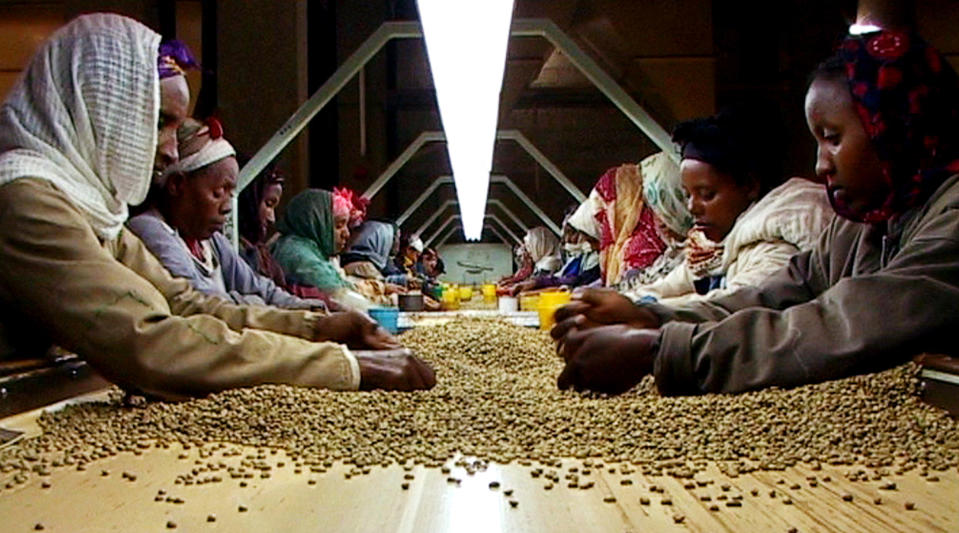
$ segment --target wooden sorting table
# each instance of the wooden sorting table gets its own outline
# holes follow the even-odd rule
[[[273,466],[269,478],[232,479],[224,469],[208,474],[221,476],[222,481],[188,486],[174,483],[178,476],[210,463],[238,466],[244,455],[259,453],[255,448],[243,449],[241,456],[228,456],[212,445],[185,450],[175,443],[166,448],[152,447],[99,460],[80,472],[74,467],[57,468],[47,477],[33,477],[22,485],[0,492],[0,514],[3,532],[32,531],[40,523],[45,531],[218,531],[469,532],[606,532],[672,531],[731,532],[833,531],[840,532],[959,531],[959,473],[955,467],[945,472],[929,471],[940,480],[931,483],[915,471],[882,479],[896,482],[897,490],[879,490],[880,481],[849,481],[844,474],[858,467],[824,465],[819,472],[805,467],[726,478],[713,468],[695,478],[714,480],[708,487],[684,488],[688,480],[609,472],[610,463],[579,477],[596,483],[592,489],[568,488],[566,480],[545,491],[546,479],[531,477],[531,466],[494,464],[472,475],[455,466],[449,474],[418,466],[407,472],[401,466],[375,467],[367,474],[346,478],[350,465],[336,464],[325,473],[315,473],[305,466],[296,474],[293,461],[282,452],[265,451],[266,462]],[[0,420],[0,426],[36,435],[39,409]],[[727,507],[720,496],[742,495],[742,507]],[[650,492],[652,484],[664,489],[673,505],[662,504],[663,494]],[[573,465],[584,468],[578,460],[565,461],[561,476]],[[851,503],[841,499],[844,492],[853,495]],[[915,503],[914,511],[903,508],[906,501]],[[88,395],[71,401],[95,399],[98,395]],[[492,480],[502,484],[497,490],[488,486]],[[819,481],[816,487],[809,486],[811,475]],[[709,511],[710,504],[719,504],[720,511]],[[684,515],[683,523],[674,522],[675,515]],[[649,505],[640,504],[640,497],[650,498]],[[182,499],[182,503],[167,502],[165,498]],[[511,498],[503,492],[512,488]],[[788,495],[791,505],[782,502]]]

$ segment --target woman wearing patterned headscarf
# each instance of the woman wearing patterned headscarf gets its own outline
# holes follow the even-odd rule
[[[340,267],[338,257],[345,249],[350,236],[349,223],[353,206],[349,196],[318,189],[310,189],[297,194],[287,205],[283,215],[276,225],[280,236],[272,248],[273,256],[286,273],[288,280],[293,283],[316,287],[340,306],[365,310],[375,303],[389,304],[385,284],[376,280],[350,280]]]
[[[774,129],[775,123],[764,116],[754,118],[745,110],[727,110],[716,116],[684,122],[677,126],[673,138],[682,148],[681,180],[689,195],[689,210],[695,221],[686,244],[684,261],[652,283],[635,285],[622,292],[632,299],[651,299],[675,305],[691,300],[716,298],[744,287],[757,285],[784,266],[793,254],[811,248],[832,217],[823,186],[798,176],[782,183],[777,155],[781,150],[768,134],[765,144],[753,139],[753,132]]]
[[[884,369],[904,363],[922,352],[957,355],[953,335],[959,323],[955,310],[959,297],[959,240],[959,78],[942,56],[915,33],[880,31],[847,37],[836,54],[815,72],[804,101],[807,121],[818,147],[816,167],[838,215],[812,250],[795,255],[786,267],[762,284],[713,301],[675,308],[652,304],[637,306],[609,299],[558,313],[560,324],[552,334],[571,349],[560,351],[568,363],[559,385],[610,391],[625,390],[647,373],[654,373],[659,391],[668,394],[741,391],[770,386],[788,387]],[[606,323],[603,315],[628,324],[582,330],[587,318]]]
[[[681,256],[682,244],[691,219],[684,205],[684,196],[678,184],[678,168],[666,154],[660,152],[644,159],[639,165],[627,164],[607,170],[591,192],[587,201],[600,228],[600,262],[603,282],[607,286],[627,286],[659,279]],[[648,194],[653,202],[643,199]]]
[[[652,261],[638,253],[633,253],[634,260],[627,259],[627,269],[615,286],[618,291],[623,292],[657,281],[665,276],[685,260],[686,236],[694,221],[687,207],[678,165],[664,153],[660,152],[644,159],[640,164],[640,171],[642,178],[642,209],[650,212],[640,216],[640,225],[637,229],[637,235],[652,234],[654,229],[656,238],[637,239],[629,248],[639,251],[643,242],[655,244],[651,250],[663,250]],[[651,218],[652,224],[647,224]],[[644,257],[642,262],[637,260]]]
[[[396,341],[359,314],[322,315],[249,306],[236,306],[194,291],[186,280],[173,278],[135,236],[124,228],[129,206],[143,202],[154,176],[177,160],[176,131],[186,115],[190,95],[182,71],[185,66],[160,48],[160,36],[135,20],[116,15],[94,14],[79,17],[60,29],[40,47],[0,109],[0,351],[0,357],[37,357],[53,344],[78,354],[103,376],[124,387],[166,397],[202,395],[228,388],[274,383],[342,389],[361,387],[427,387],[433,385],[432,371],[410,356],[402,364],[401,379],[385,379],[380,366],[394,364],[389,360],[364,361],[342,345],[317,340],[338,339],[358,347],[397,347]]]
[[[287,309],[326,309],[323,301],[302,299],[277,286],[272,280],[262,277],[244,262],[221,231],[232,208],[233,192],[239,170],[233,147],[222,135],[223,130],[219,122],[211,118],[205,124],[190,118],[177,131],[179,160],[171,165],[156,179],[147,203],[148,210],[128,220],[128,226],[174,276],[188,279],[196,290],[241,304],[274,306]]]

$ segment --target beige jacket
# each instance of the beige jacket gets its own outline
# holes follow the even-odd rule
[[[812,248],[820,235],[833,219],[833,212],[823,186],[802,178],[792,178],[766,194],[741,215],[723,242],[722,264],[711,275],[724,275],[723,287],[715,289],[703,295],[697,293],[694,284],[697,278],[684,262],[658,281],[629,290],[623,294],[635,301],[650,295],[662,304],[672,306],[723,297],[745,287],[756,286],[786,265],[793,254]]]
[[[224,389],[270,383],[350,390],[359,388],[359,369],[355,357],[343,346],[328,342],[313,342],[319,313],[234,305],[222,299],[195,292],[186,280],[172,277],[136,236],[124,228],[117,238],[102,243],[69,198],[49,182],[36,179],[20,179],[0,187],[0,359],[25,355],[34,357],[53,344],[79,354],[107,379],[127,387],[167,397],[200,395]]]

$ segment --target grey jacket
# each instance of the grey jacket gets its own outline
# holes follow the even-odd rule
[[[953,176],[941,185],[924,204],[904,214],[898,221],[872,226],[836,218],[824,232],[815,248],[793,256],[787,266],[758,286],[742,289],[725,297],[674,308],[653,304],[643,304],[663,319],[654,372],[659,390],[665,394],[692,394],[706,392],[737,392],[771,386],[789,387],[884,369],[904,363],[921,352],[957,354],[954,334],[959,328],[959,176]]]
[[[226,293],[224,293],[210,274],[198,265],[184,242],[173,228],[166,223],[157,211],[150,210],[130,219],[126,224],[143,242],[147,247],[174,276],[188,279],[195,289],[205,294],[218,296],[237,304],[250,305],[268,305],[288,309],[325,309],[325,305],[320,300],[302,299],[287,292],[278,286],[271,280],[256,273],[235,251],[226,237],[216,232],[211,239],[211,244],[222,273]]]

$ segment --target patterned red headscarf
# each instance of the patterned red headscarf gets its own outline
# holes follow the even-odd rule
[[[884,203],[864,212],[857,212],[830,192],[829,197],[838,215],[855,221],[871,223],[882,222],[924,201],[946,178],[959,171],[959,82],[954,71],[935,49],[914,33],[880,31],[846,38],[838,49],[837,55],[846,66],[846,75],[857,113],[881,160],[884,180],[890,191]]]

